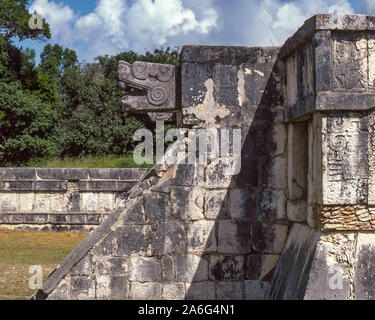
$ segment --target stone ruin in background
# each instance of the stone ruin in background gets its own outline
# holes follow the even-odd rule
[[[42,299],[375,299],[375,117],[375,17],[363,15],[317,15],[310,19],[280,48],[183,46],[180,68],[141,63],[130,64],[119,62],[119,76],[121,83],[139,89],[139,95],[122,98],[122,106],[134,112],[150,112],[177,119],[182,128],[215,128],[242,129],[241,172],[234,176],[223,175],[226,161],[212,162],[205,166],[189,164],[156,165],[143,176],[109,216],[74,249],[49,277],[33,298]]]

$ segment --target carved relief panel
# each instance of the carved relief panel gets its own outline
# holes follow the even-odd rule
[[[368,79],[368,86],[370,90],[374,91],[375,89],[375,34],[368,34],[368,72],[369,70]]]
[[[323,154],[323,204],[354,204],[367,202],[367,182],[368,178],[367,149],[368,134],[366,117],[357,114],[348,113],[325,116],[322,120],[323,142],[322,148]]]
[[[363,33],[333,33],[333,89],[338,90],[347,90],[364,91],[368,89],[368,44],[367,35]]]
[[[367,123],[368,121],[368,165],[369,169],[368,186],[368,204],[371,205],[375,205],[375,113],[373,110],[368,116]]]

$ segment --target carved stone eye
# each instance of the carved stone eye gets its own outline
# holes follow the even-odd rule
[[[119,81],[119,88],[123,90],[126,90],[127,87],[125,82],[121,81]]]
[[[171,66],[165,65],[159,65],[157,77],[159,81],[165,82],[169,81],[172,75],[173,68]]]
[[[147,96],[150,103],[154,105],[160,105],[166,101],[167,97],[167,91],[162,87],[157,87],[147,91]]]
[[[149,72],[147,63],[141,62],[134,62],[132,66],[132,71],[135,78],[142,80],[146,80],[148,77]]]

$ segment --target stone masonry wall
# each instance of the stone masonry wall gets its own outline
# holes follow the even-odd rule
[[[105,219],[109,213],[113,211],[121,200],[127,197],[127,193],[145,171],[144,169],[77,169],[17,168],[1,168],[0,173],[0,228],[7,229],[39,230],[46,231],[91,231]]]
[[[308,20],[293,36],[288,39],[280,51],[280,57],[285,63],[284,95],[286,99],[285,120],[288,124],[288,182],[289,188],[288,217],[296,217],[296,213],[307,212],[307,221],[296,221],[290,232],[267,295],[268,299],[374,299],[374,274],[372,270],[374,263],[374,196],[373,180],[374,126],[373,113],[375,97],[374,84],[374,45],[375,17],[363,15],[317,15]],[[301,147],[301,137],[307,133],[307,148],[294,148],[294,141]],[[300,164],[304,162],[307,153],[307,175]],[[293,134],[299,132],[298,137]]]
[[[131,189],[128,199],[124,199],[102,224],[82,241],[47,279],[42,289],[35,293],[34,299],[349,299],[375,299],[375,237],[373,231],[374,183],[374,123],[373,114],[375,97],[373,52],[374,46],[375,17],[360,15],[317,15],[308,20],[281,48],[263,48],[184,46],[181,55],[181,101],[177,103],[182,115],[183,129],[240,129],[242,136],[241,171],[232,177],[225,174],[231,155],[219,160],[211,160],[205,165],[185,165],[182,158],[178,164],[156,165]],[[198,130],[195,134],[173,145],[172,153],[186,144],[193,144],[202,133]]]
[[[181,75],[182,109],[184,126],[197,129],[206,128],[240,129],[242,136],[241,172],[234,176],[224,175],[227,161],[210,161],[206,166],[197,164],[159,165],[152,169],[132,188],[128,199],[122,201],[114,212],[71,253],[48,278],[42,289],[33,296],[37,299],[262,299],[285,244],[290,224],[286,216],[287,197],[287,129],[283,122],[283,110],[280,77],[277,64],[278,48],[215,47],[195,46],[185,46],[182,51]],[[189,137],[186,143],[192,143],[198,137]]]

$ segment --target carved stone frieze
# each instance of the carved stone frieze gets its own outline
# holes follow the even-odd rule
[[[134,93],[128,94],[122,97],[120,101],[121,106],[128,112],[161,112],[176,109],[176,90],[175,67],[167,64],[162,64],[142,62],[134,62],[132,65],[124,61],[119,61],[118,67],[119,83],[120,88],[125,90],[129,87],[134,89]]]
[[[362,33],[354,33],[350,34],[344,33],[336,33],[333,38],[333,54],[334,58],[333,65],[333,88],[336,90],[367,90],[368,86],[368,43],[367,36]]]

